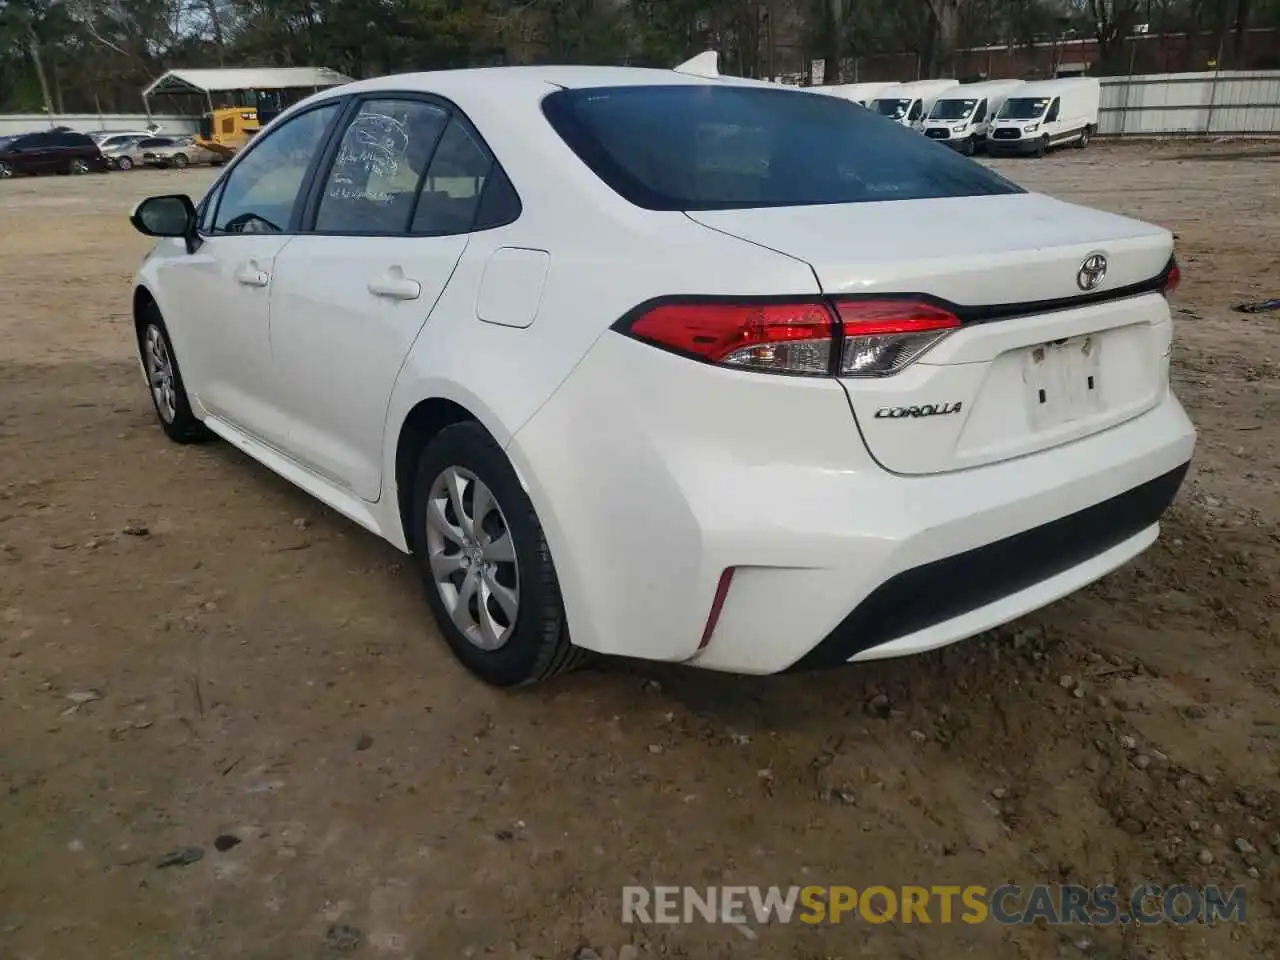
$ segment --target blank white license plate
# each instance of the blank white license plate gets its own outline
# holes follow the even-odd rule
[[[1028,350],[1025,357],[1024,378],[1027,388],[1027,400],[1032,427],[1036,430],[1047,429],[1092,415],[1102,410],[1101,341],[1096,334],[1040,345]]]

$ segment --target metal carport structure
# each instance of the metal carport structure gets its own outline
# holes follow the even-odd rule
[[[351,78],[329,68],[306,67],[286,67],[282,68],[247,68],[175,69],[167,71],[143,90],[142,95],[147,115],[151,114],[151,101],[153,97],[167,95],[184,97],[201,96],[210,112],[215,109],[215,94],[221,100],[227,99],[226,94],[250,94],[254,96],[261,92],[290,90],[313,92],[351,82]],[[237,102],[220,104],[224,106],[242,106],[257,105]]]

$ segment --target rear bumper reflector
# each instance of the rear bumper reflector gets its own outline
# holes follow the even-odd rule
[[[707,646],[712,636],[721,613],[730,588],[735,568],[729,566],[721,574],[698,649],[700,651]]]

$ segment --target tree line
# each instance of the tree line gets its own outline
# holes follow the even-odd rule
[[[954,75],[956,50],[982,44],[1024,45],[1064,38],[1096,38],[1101,72],[1123,72],[1122,46],[1135,32],[1207,35],[1222,68],[1238,59],[1244,32],[1253,27],[1280,27],[1280,0],[0,0],[0,112],[137,112],[140,89],[169,68],[184,67],[313,65],[330,67],[354,77],[475,65],[560,62],[629,64],[669,67],[707,48],[720,51],[723,72],[760,78],[806,73],[813,60],[823,60],[826,84],[848,79],[853,58],[900,51],[916,55],[922,76]]]

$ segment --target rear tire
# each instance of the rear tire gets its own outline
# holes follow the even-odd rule
[[[69,169],[71,174],[78,175],[82,175],[87,174],[90,170],[88,162],[81,158],[75,158],[71,160]]]
[[[197,443],[210,438],[209,430],[193,415],[169,335],[158,308],[152,303],[146,308],[138,334],[139,351],[147,374],[149,390],[157,417],[163,430],[170,439],[179,444]]]
[[[0,161],[0,179],[7,179],[13,177],[15,173],[14,167],[7,161]]]
[[[130,171],[133,167],[133,161],[127,157],[120,157],[116,162],[116,168],[121,171]]]
[[[483,682],[502,687],[531,684],[573,669],[585,662],[586,652],[572,645],[552,557],[535,510],[504,452],[477,422],[464,422],[445,428],[422,451],[414,481],[409,543],[419,564],[429,605],[440,630],[457,659]]]

